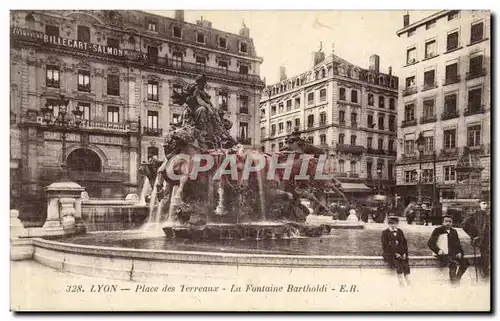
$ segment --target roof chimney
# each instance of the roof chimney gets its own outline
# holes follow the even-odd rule
[[[393,67],[389,66],[388,71],[388,75],[391,76],[392,76],[392,68]]]
[[[201,19],[196,21],[197,25],[198,25],[202,26],[206,28],[210,28],[212,27],[212,23],[210,21],[206,20],[203,19],[203,16],[201,16]]]
[[[250,32],[249,27],[248,29],[245,23],[243,18],[242,20],[242,24],[241,28],[239,32],[239,35],[243,37],[250,38]]]
[[[325,60],[325,54],[322,50],[322,42],[320,42],[320,45],[319,50],[312,53],[313,63],[313,67],[321,62]]]
[[[176,20],[184,22],[184,10],[175,10],[175,18]]]
[[[408,10],[405,15],[403,17],[403,27],[405,28],[410,25],[410,16],[408,12]]]
[[[380,67],[380,58],[378,55],[374,54],[370,56],[369,61],[369,70],[376,72],[374,73],[379,73]]]
[[[280,66],[279,70],[280,76],[279,74],[280,78],[279,77],[280,81],[282,81],[286,79],[287,79],[286,71],[286,67],[284,66]]]

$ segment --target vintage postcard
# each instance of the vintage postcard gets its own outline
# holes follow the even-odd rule
[[[10,10],[10,309],[17,312],[38,311],[471,311],[491,311],[490,254],[491,214],[491,11],[482,10],[381,11],[260,11]]]

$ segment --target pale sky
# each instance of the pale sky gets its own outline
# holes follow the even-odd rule
[[[380,56],[380,66],[381,72],[388,72],[388,67],[392,66],[394,75],[399,76],[398,71],[404,60],[405,53],[400,50],[399,39],[396,34],[397,29],[402,28],[404,11],[238,11],[185,11],[185,21],[195,23],[202,15],[204,20],[211,20],[213,28],[234,33],[238,33],[243,18],[250,31],[250,35],[253,39],[256,47],[257,54],[264,59],[260,73],[261,77],[266,79],[268,85],[276,82],[279,78],[279,65],[285,65],[288,77],[300,74],[312,66],[311,52],[317,50],[321,41],[325,52],[330,55],[334,43],[335,53],[341,57],[363,68],[368,68],[369,56],[376,53]],[[435,12],[435,11],[410,11],[410,24]],[[173,17],[174,11],[153,11],[158,14]]]

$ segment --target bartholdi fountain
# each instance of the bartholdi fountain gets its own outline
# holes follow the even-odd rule
[[[195,84],[189,86],[185,92],[172,97],[177,104],[186,106],[180,122],[174,125],[166,137],[164,147],[165,161],[153,157],[141,165],[140,172],[146,176],[152,191],[148,198],[151,210],[149,223],[146,228],[155,229],[161,226],[168,237],[203,238],[242,238],[271,239],[296,236],[320,236],[337,227],[363,228],[357,219],[349,224],[330,219],[331,223],[313,225],[305,223],[309,210],[301,203],[301,199],[308,199],[318,207],[324,208],[333,218],[335,214],[323,200],[324,191],[330,189],[343,197],[340,182],[333,177],[317,179],[317,175],[332,174],[325,161],[320,157],[324,151],[304,141],[296,129],[287,139],[285,146],[276,155],[246,149],[235,141],[228,133],[233,123],[223,118],[224,112],[213,107],[205,90],[206,80],[204,76],[198,76]],[[303,179],[302,173],[309,175],[310,179]],[[283,164],[287,164],[288,168],[283,168]]]

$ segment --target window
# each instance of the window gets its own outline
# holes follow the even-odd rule
[[[265,127],[261,127],[260,132],[261,137],[265,137],[266,135],[266,129]]]
[[[482,96],[482,90],[481,88],[477,88],[475,89],[469,90],[468,95],[468,110],[469,112],[473,112],[481,110]]]
[[[390,115],[389,118],[389,131],[394,132],[396,132],[396,117],[394,115]]]
[[[344,145],[344,141],[345,135],[343,134],[339,134],[338,143],[342,145],[343,143]]]
[[[394,179],[393,172],[393,165],[392,163],[388,163],[388,180],[392,180]]]
[[[179,95],[183,94],[184,90],[183,86],[178,84],[174,84],[173,86],[173,90],[176,95]]]
[[[471,57],[469,61],[469,73],[472,75],[478,75],[482,74],[483,64],[483,55],[476,55],[478,56]]]
[[[90,92],[90,71],[84,70],[79,70],[78,73],[77,86],[77,90],[80,91],[86,92]]]
[[[325,134],[321,134],[320,137],[320,144],[322,145],[326,145],[326,136]]]
[[[444,147],[445,149],[449,149],[456,148],[456,129],[447,129],[449,130],[444,130]]]
[[[405,171],[405,183],[411,183],[415,181],[414,174],[415,176],[415,172],[412,170],[410,171]]]
[[[284,128],[284,125],[281,121],[278,125],[278,132],[281,132],[279,133],[283,132]]]
[[[300,120],[301,119],[297,118],[295,120],[295,127],[300,128]]]
[[[414,104],[410,104],[405,106],[405,121],[411,121],[415,119],[415,111]]]
[[[434,104],[434,99],[428,99],[423,101],[423,117],[426,118],[430,118],[434,116],[435,115]]]
[[[326,89],[321,89],[320,92],[320,101],[322,102],[326,101],[327,97],[327,94]]]
[[[264,108],[260,110],[260,119],[264,119],[265,117],[265,109]],[[220,104],[219,105],[220,107]]]
[[[346,89],[344,88],[339,88],[339,99],[345,101],[346,99]]]
[[[404,152],[406,155],[410,155],[414,154],[415,142],[415,141],[411,139],[406,139],[404,143]]]
[[[245,75],[247,75],[249,72],[249,67],[245,65],[240,65],[239,69],[239,73]]]
[[[292,129],[292,121],[290,120],[286,122],[286,127],[287,131]]]
[[[384,126],[385,116],[382,114],[381,113],[378,117],[378,130],[384,130]]]
[[[345,162],[344,160],[340,160],[338,161],[339,167],[339,171],[340,173],[344,173],[345,169],[344,166],[345,168]]]
[[[181,66],[183,61],[183,54],[179,52],[174,52],[172,55],[172,60],[174,65],[179,66]]]
[[[107,121],[110,122],[115,123],[119,123],[119,107],[113,106],[108,106],[107,109]]]
[[[366,169],[367,173],[367,178],[371,178],[372,176],[372,170],[373,164],[371,162],[367,162],[366,165],[367,165]]]
[[[368,137],[367,140],[367,148],[370,149],[372,148],[373,142],[373,137]]]
[[[120,82],[119,75],[113,75],[111,74],[107,76],[107,93],[108,95],[119,96],[120,94]]]
[[[445,75],[445,82],[446,84],[450,83],[454,83],[458,81],[458,63],[454,63],[446,66]]]
[[[181,38],[182,34],[182,28],[178,26],[174,26],[173,29],[173,37],[177,38]]]
[[[415,86],[415,76],[410,76],[412,77],[407,77],[405,81],[406,87],[407,88],[411,88]]]
[[[117,39],[113,38],[107,38],[107,46],[110,47],[115,48],[119,48],[119,41]]]
[[[357,162],[355,161],[351,161],[350,164],[350,168],[351,174],[356,174],[357,172]]]
[[[436,86],[435,83],[435,70],[432,70],[424,72],[424,89],[428,89],[433,88]]]
[[[445,103],[444,108],[444,112],[448,114],[451,114],[456,112],[457,99],[457,95],[455,94],[449,94],[451,95],[446,95],[444,99]]]
[[[307,124],[308,128],[315,126],[314,125],[314,115],[309,115],[308,118]]]
[[[434,151],[434,137],[432,136],[426,136],[428,137],[424,137],[424,152],[429,153],[433,151]]]
[[[352,127],[356,127],[357,125],[357,113],[351,113],[351,121]]]
[[[298,98],[295,98],[295,109],[301,108],[300,107],[300,97],[296,97]]]
[[[248,48],[247,43],[243,42],[241,42],[239,48],[240,52],[246,53],[248,52]]]
[[[147,146],[147,155],[148,159],[151,159],[153,157],[158,157],[159,155],[159,150],[158,148],[153,146],[149,146],[148,148]]]
[[[339,112],[339,123],[345,123],[345,111],[341,110]]]
[[[370,93],[368,95],[368,104],[369,106],[373,106],[374,104],[374,95]]]
[[[157,26],[156,22],[149,22],[148,25],[148,29],[149,31],[153,31],[156,32],[157,30]]]
[[[383,145],[384,141],[383,138],[379,138],[378,141],[378,150],[383,150]]]
[[[388,144],[388,150],[391,152],[395,151],[394,150],[394,141],[393,139],[389,139]]]
[[[136,41],[134,37],[132,36],[130,36],[128,40],[129,44],[133,47],[135,48]]]
[[[277,125],[273,124],[271,126],[271,136],[274,136],[276,133],[276,126]]]
[[[276,114],[276,105],[272,105],[271,108],[271,116],[277,115]]]
[[[59,37],[59,27],[51,25],[46,25],[45,27],[45,31],[46,35],[50,36]]]
[[[80,41],[89,43],[90,41],[90,31],[89,27],[83,26],[78,26],[77,29],[77,40]]]
[[[228,93],[224,91],[219,91],[218,100],[218,104],[220,109],[228,111]]]
[[[459,35],[458,31],[454,31],[456,32],[449,33],[447,37],[447,51],[450,51],[458,48],[459,40]]]
[[[154,101],[158,101],[158,88],[159,86],[157,81],[148,81],[147,88],[148,101],[149,100]]]
[[[46,74],[46,86],[48,87],[55,88],[59,88],[60,86],[60,71],[58,66],[51,65],[47,65]]]
[[[385,97],[383,96],[379,96],[379,108],[385,108]]]
[[[314,103],[314,94],[312,91],[310,94],[309,92],[307,96],[308,98],[308,105],[310,105]]]
[[[450,12],[448,15],[448,21],[450,21],[458,18],[458,11],[452,11],[454,12]]]
[[[432,21],[431,21],[427,23],[426,24],[426,30],[428,30],[434,27],[435,27],[436,21],[434,20]]]
[[[279,112],[279,113],[283,113],[284,111],[284,104],[282,103],[279,104],[279,110],[278,108]]]
[[[356,145],[357,136],[355,135],[351,135],[351,145]]]
[[[367,119],[367,124],[369,128],[373,128],[374,126],[374,121],[373,116],[372,114],[368,114]]]
[[[204,44],[205,42],[205,36],[204,34],[200,32],[196,32],[196,41],[197,43],[201,43]]]
[[[240,139],[245,140],[247,140],[249,136],[248,135],[248,123],[244,122],[240,122],[239,125],[239,135]]]
[[[228,62],[223,60],[219,60],[218,63],[219,68],[227,69],[226,70],[227,72],[228,66]]]
[[[453,182],[457,179],[456,178],[455,166],[443,166],[444,177],[444,181],[447,182]]]
[[[325,125],[327,121],[326,117],[326,113],[325,112],[321,112],[323,113],[320,113],[320,123],[321,125]]]
[[[275,151],[276,145],[275,144],[271,144],[271,152],[274,151]]]
[[[407,49],[407,64],[411,64],[416,62],[416,49],[414,46],[413,48]]]
[[[152,60],[156,60],[157,59],[159,54],[158,47],[154,46],[148,46],[147,49],[148,55],[148,59]]]
[[[469,147],[478,146],[480,146],[481,142],[481,126],[479,125],[472,125],[474,126],[469,126],[467,129],[467,133],[468,141],[467,143]]]
[[[483,39],[484,35],[483,33],[484,31],[483,22],[478,22],[480,23],[473,24],[471,27],[471,35],[470,42],[473,43],[477,42]]]
[[[220,48],[222,48],[226,49],[227,47],[227,39],[222,37],[221,38],[220,36],[219,41],[218,43]]]
[[[433,171],[433,169],[423,169],[422,172],[422,179],[423,183],[428,183],[433,182],[434,178]]]
[[[148,111],[147,114],[147,127],[150,129],[158,129],[158,112],[156,111]]]
[[[437,53],[436,46],[436,41],[434,40],[429,40],[431,41],[427,41],[425,45],[425,58],[430,58],[436,56],[436,51]]]
[[[248,96],[241,95],[240,98],[240,113],[244,114],[248,114]]]
[[[206,65],[206,57],[202,56],[196,56],[196,63],[202,65]]]
[[[358,94],[357,90],[352,90],[351,93],[351,102],[356,103],[358,102]]]
[[[389,106],[390,110],[394,110],[395,108],[395,98],[391,98],[393,97],[389,98]]]

